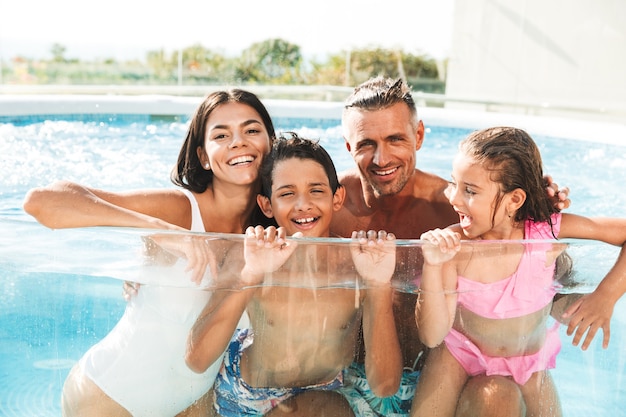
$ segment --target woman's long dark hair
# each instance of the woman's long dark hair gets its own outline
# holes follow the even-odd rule
[[[176,185],[196,193],[203,193],[213,181],[213,171],[204,169],[198,155],[197,149],[204,147],[206,138],[206,126],[208,118],[214,110],[226,103],[239,103],[247,105],[256,110],[260,116],[269,136],[271,148],[276,136],[274,125],[266,108],[255,94],[241,89],[231,89],[229,90],[213,92],[207,95],[194,114],[187,132],[186,137],[180,150],[177,162],[170,176],[171,181]],[[261,225],[266,226],[275,225],[274,219],[268,219],[261,211],[255,201],[254,208],[247,225]]]
[[[270,147],[275,137],[275,130],[269,113],[258,97],[253,93],[239,89],[226,90],[209,93],[196,110],[192,119],[178,157],[176,165],[169,176],[174,184],[197,193],[203,193],[212,182],[213,172],[203,168],[196,149],[204,147],[206,138],[206,124],[209,117],[214,110],[224,104],[233,102],[248,105],[257,111],[261,118],[270,138]]]

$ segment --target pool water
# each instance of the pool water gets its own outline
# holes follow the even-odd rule
[[[110,190],[170,187],[169,176],[187,127],[186,121],[73,121],[34,121],[24,124],[0,123],[0,295],[0,416],[60,416],[60,391],[67,372],[89,347],[102,339],[121,317],[126,304],[122,297],[121,279],[131,279],[141,266],[139,232],[101,228],[51,231],[39,225],[22,211],[21,204],[27,190],[62,178]],[[562,326],[563,347],[553,374],[566,416],[624,415],[623,406],[626,399],[626,357],[621,354],[626,348],[626,306],[622,300],[614,312],[610,348],[603,351],[598,335],[587,352],[571,346]],[[559,184],[571,187],[572,212],[589,216],[625,216],[626,195],[617,191],[626,175],[626,149],[621,146],[585,141],[534,135],[544,158],[545,169]],[[458,142],[470,129],[429,126],[424,145],[417,155],[417,167],[448,178],[452,159]],[[352,168],[353,162],[344,145],[338,120],[311,120],[275,119],[277,130],[295,130],[304,137],[318,138],[333,156],[338,170]],[[573,242],[571,248],[576,260],[577,276],[590,290],[618,253],[607,245]]]

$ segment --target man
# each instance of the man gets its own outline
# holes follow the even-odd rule
[[[424,138],[424,125],[418,118],[416,108],[409,87],[401,80],[375,77],[358,86],[346,100],[342,117],[343,132],[346,145],[358,168],[343,173],[340,180],[347,191],[343,209],[335,214],[331,227],[334,234],[349,237],[351,230],[387,230],[401,239],[418,239],[423,232],[457,223],[459,219],[444,194],[448,182],[440,177],[417,169],[415,154],[421,148]],[[402,349],[405,370],[414,370],[405,373],[401,387],[395,397],[377,398],[367,391],[364,371],[354,376],[361,395],[380,416],[391,409],[400,415],[408,413],[420,366],[419,358],[425,350],[418,337],[415,316],[416,295],[397,292],[394,303],[395,321]],[[505,377],[474,377],[466,386],[458,404],[457,415],[470,411],[478,415],[510,416],[523,415],[525,407],[520,391]],[[550,182],[548,193],[557,198],[559,208],[568,207],[567,190],[558,191],[558,187]]]

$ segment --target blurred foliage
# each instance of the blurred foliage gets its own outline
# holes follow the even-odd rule
[[[310,85],[353,86],[373,76],[380,75],[404,78],[417,91],[436,93],[445,93],[445,80],[440,71],[445,74],[445,62],[439,62],[426,55],[415,55],[399,50],[392,50],[375,47],[357,49],[331,54],[324,59],[305,60],[298,45],[276,38],[252,44],[238,56],[230,57],[197,44],[169,53],[162,49],[147,51],[144,61],[137,60],[120,62],[110,58],[93,62],[87,62],[66,58],[66,47],[55,42],[51,48],[51,60],[34,60],[19,56],[1,64],[1,82],[5,84],[76,84],[101,85],[108,84],[131,85],[277,85]]]

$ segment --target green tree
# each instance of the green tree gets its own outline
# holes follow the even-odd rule
[[[148,66],[153,70],[154,76],[158,79],[162,79],[164,78],[171,81],[174,73],[176,69],[176,60],[172,61],[170,57],[168,57],[164,50],[160,49],[161,50],[156,50],[148,51],[146,55],[146,59]]]
[[[195,44],[182,50],[183,65],[186,77],[192,78],[195,81],[218,82],[222,80],[232,78],[233,74],[232,64],[221,54],[206,48],[199,44]]]
[[[53,61],[56,62],[65,62],[66,60],[64,56],[66,51],[66,47],[61,44],[57,43],[54,43],[51,48],[51,52],[53,57]]]
[[[318,85],[352,85],[350,78],[347,74],[347,69],[346,64],[347,60],[345,55],[334,54],[328,57],[327,62],[320,62],[315,60],[311,61],[311,65],[312,69],[309,77],[308,83]]]
[[[343,51],[337,54],[331,54],[324,63],[312,62],[313,72],[310,79],[316,84],[347,85],[357,85],[373,76],[382,75],[403,78],[418,91],[443,92],[444,82],[439,79],[437,63],[434,59],[424,55],[415,55],[406,53],[400,50],[393,50],[378,48],[364,48],[347,51]]]
[[[235,77],[242,82],[246,82],[272,84],[292,84],[302,82],[301,67],[303,61],[299,46],[280,39],[269,39],[261,42],[252,44],[250,47],[243,51],[235,69]]]

